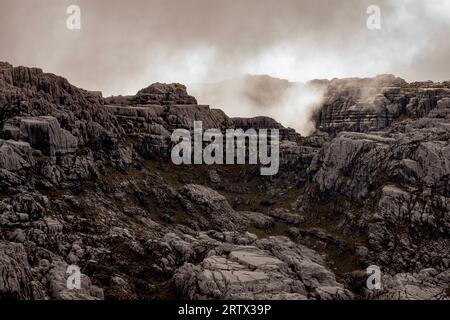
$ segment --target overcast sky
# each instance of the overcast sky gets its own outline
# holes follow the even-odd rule
[[[74,84],[92,90],[101,90],[106,94],[130,94],[155,81],[191,83],[213,82],[245,74],[266,74],[295,81],[305,81],[310,79],[357,76],[371,76],[382,73],[393,73],[408,80],[450,80],[450,40],[450,0],[386,0],[382,1],[340,0],[225,0],[30,0],[0,0],[0,60],[8,61],[15,65],[38,66],[49,72],[65,76]],[[66,29],[66,7],[75,3],[81,7],[81,30],[73,31]],[[366,29],[367,8],[371,3],[381,7],[381,30]]]

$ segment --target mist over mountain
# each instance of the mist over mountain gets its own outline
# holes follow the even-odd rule
[[[188,89],[198,99],[200,103],[206,103],[222,109],[232,116],[241,117],[251,117],[255,115],[262,115],[271,117],[276,119],[286,126],[294,128],[298,132],[305,135],[310,134],[314,129],[314,125],[311,121],[313,111],[319,106],[323,93],[321,88],[302,83],[290,82],[285,79],[274,78],[267,75],[246,75],[240,77],[214,83],[198,84],[190,85]]]
[[[410,81],[445,81],[450,72],[448,32],[450,25],[450,3],[446,0],[398,0],[338,0],[334,1],[324,0],[249,0],[233,1],[233,6],[221,0],[95,0],[45,0],[41,1],[29,0],[2,0],[0,14],[0,57],[16,65],[36,66],[68,78],[77,85],[86,89],[102,91],[106,96],[133,94],[150,83],[159,82],[180,82],[189,87],[193,84],[216,82],[249,74],[265,74],[295,82],[304,82],[317,78],[371,77],[384,73],[391,73]],[[73,31],[66,28],[67,6],[77,3],[81,10],[81,29]],[[381,30],[369,30],[366,26],[368,5],[381,7]]]

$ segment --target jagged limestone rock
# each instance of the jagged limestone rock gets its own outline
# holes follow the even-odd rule
[[[45,116],[41,117],[32,117],[20,119],[20,139],[29,142],[32,147],[41,151],[46,155],[53,156],[57,154],[62,154],[74,152],[76,150],[78,141],[70,132],[61,128],[57,119],[49,116]]]
[[[22,244],[0,241],[0,295],[2,298],[17,299],[29,299],[33,298],[31,284],[32,279],[31,274],[31,269],[28,262],[28,257],[24,247]]]
[[[24,142],[19,142],[11,140],[5,141],[0,139],[0,168],[2,168],[12,172],[31,168],[33,161],[32,154],[32,150],[29,144]]]

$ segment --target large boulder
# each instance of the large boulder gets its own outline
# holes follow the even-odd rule
[[[235,212],[225,197],[216,191],[208,187],[194,184],[188,184],[179,190],[180,197],[185,210],[194,221],[203,228],[206,229],[213,228],[219,230],[228,230],[233,231],[242,228],[241,219],[239,215]]]
[[[20,139],[29,142],[32,147],[41,151],[46,155],[52,156],[74,152],[77,148],[78,140],[71,133],[66,130],[61,128],[57,119],[50,116],[43,116],[41,117],[28,117],[20,119]]]
[[[31,270],[28,261],[28,256],[23,245],[16,243],[0,242],[0,299],[32,299],[31,274]]]
[[[217,247],[209,252],[206,258],[198,264],[187,263],[177,271],[174,277],[175,288],[185,297],[191,299],[311,299],[331,299],[335,298],[346,299],[351,298],[352,294],[344,289],[343,285],[337,282],[332,272],[325,268],[323,259],[316,253],[283,237],[270,237],[272,238],[257,241],[252,245],[225,245]]]
[[[49,291],[51,298],[58,300],[103,300],[104,297],[102,289],[92,284],[90,278],[84,274],[80,274],[80,288],[68,288],[67,283],[70,275],[67,271],[69,266],[65,262],[56,260],[51,264],[46,277],[49,284]]]
[[[383,276],[381,281],[382,285],[381,292],[375,295],[376,299],[393,300],[449,300],[450,280],[450,270],[440,273],[436,270],[432,268],[424,269],[417,273],[402,273],[394,275],[395,276],[387,275]]]
[[[29,143],[10,140],[6,141],[0,139],[0,168],[5,169],[9,171],[18,171],[23,169],[27,169],[31,167],[33,163],[32,150]]]

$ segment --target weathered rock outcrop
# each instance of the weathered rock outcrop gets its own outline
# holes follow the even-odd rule
[[[320,87],[325,89],[323,102],[315,117],[318,129],[331,133],[346,131],[364,132],[382,130],[397,122],[406,118],[415,119],[426,116],[429,112],[437,107],[438,101],[450,97],[450,88],[446,83],[438,84],[413,83],[409,84],[402,79],[389,75],[382,75],[374,78],[358,79],[360,78],[338,79],[327,81],[312,81],[311,85]]]
[[[348,230],[355,228],[367,239],[370,249],[377,253],[371,255],[373,262],[394,270],[417,270],[432,267],[444,270],[450,267],[450,241],[450,204],[448,179],[450,154],[448,152],[449,121],[439,119],[423,119],[411,124],[393,127],[390,131],[378,134],[342,133],[324,146],[314,159],[309,169],[311,180],[309,187],[312,207],[304,210],[317,210],[314,204],[339,198],[340,200],[331,211],[336,217],[340,217],[341,229]]]
[[[56,118],[47,116],[42,117],[24,118],[20,118],[20,129],[19,140],[26,141],[35,149],[42,151],[43,154],[51,156],[55,156],[57,154],[62,154],[74,152],[76,151],[78,141],[71,133],[66,130],[60,128],[59,122]]]
[[[32,299],[32,285],[31,270],[28,261],[27,254],[23,245],[15,243],[4,242],[0,242],[0,296],[4,299]]]
[[[32,152],[32,148],[28,143],[15,141],[10,140],[6,141],[0,139],[0,168],[13,172],[18,171],[24,169],[30,169],[33,163]]]
[[[240,128],[244,130],[251,129],[259,130],[260,129],[278,129],[280,134],[280,140],[288,140],[295,141],[300,138],[300,134],[296,133],[294,129],[290,128],[286,128],[284,127],[273,119],[268,117],[258,116],[260,117],[248,118],[232,118],[233,123],[236,128]]]
[[[278,129],[280,134],[280,140],[286,140],[297,141],[301,136],[292,129],[284,127],[273,119],[267,117],[245,118],[229,118],[222,110],[216,109],[212,109],[206,105],[169,105],[165,106],[157,105],[135,105],[106,105],[105,109],[113,113],[127,133],[137,140],[136,146],[139,154],[147,159],[166,159],[170,157],[170,151],[172,144],[170,140],[171,132],[176,129],[182,129],[193,130],[195,121],[201,121],[203,130],[212,129],[218,129],[224,132],[227,129],[241,129],[245,131],[248,129],[254,129],[257,131],[261,129]],[[133,101],[128,101],[128,103],[133,103]]]
[[[252,245],[239,246],[233,245],[225,245],[217,247],[209,252],[204,260],[199,265],[186,264],[174,275],[174,285],[189,299],[309,299],[351,298],[352,294],[344,289],[343,285],[337,282],[333,274],[323,266],[324,262],[322,258],[314,252],[304,247],[296,245],[285,238],[271,238],[253,242]]]
[[[185,86],[177,83],[169,84],[155,83],[137,92],[136,96],[120,96],[107,98],[106,101],[108,104],[129,105],[196,105],[197,103],[196,99],[188,94]]]
[[[444,300],[448,299],[448,294],[450,279],[450,275],[448,270],[441,273],[432,268],[428,268],[415,273],[401,273],[393,275],[383,275],[381,278],[381,289],[373,291],[364,288],[361,293],[364,298],[369,299],[392,300]],[[347,285],[351,286],[356,284],[355,288],[362,288],[357,283],[366,282],[367,276],[365,271],[355,271],[348,276],[347,281]]]

